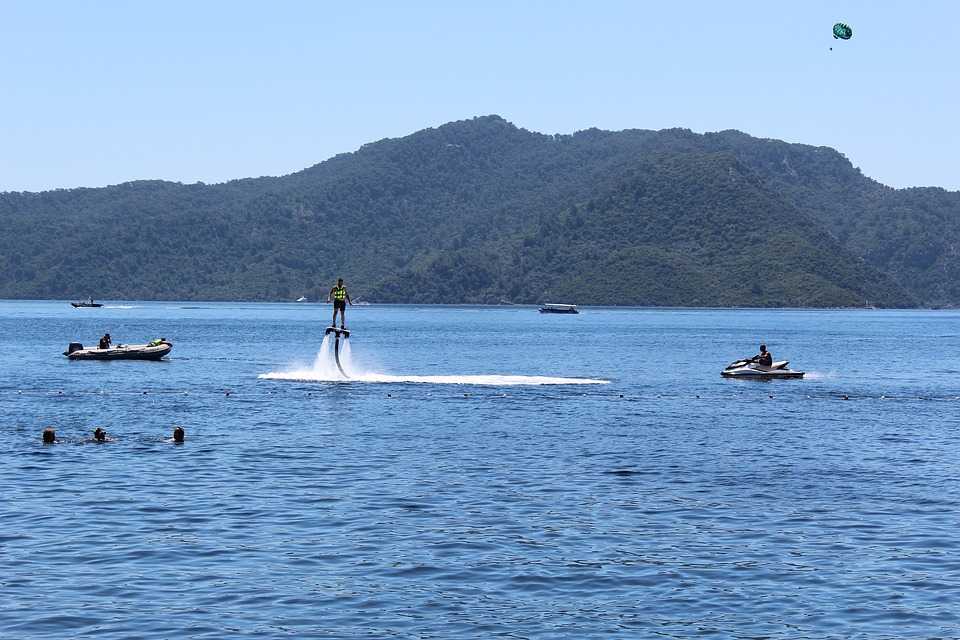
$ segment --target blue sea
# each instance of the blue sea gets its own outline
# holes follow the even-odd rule
[[[331,309],[324,305],[130,302],[76,310],[64,302],[0,301],[0,483],[0,638],[907,638],[960,638],[960,313],[946,311],[583,309],[579,316],[541,315],[532,307],[359,306],[348,307],[349,348],[340,352],[350,380],[339,374],[323,334]],[[61,355],[71,340],[91,345],[107,330],[116,342],[137,343],[164,336],[175,344],[163,362],[72,362]],[[763,383],[720,378],[724,364],[755,352],[761,340],[807,378]],[[41,430],[54,426],[58,444],[41,444]],[[169,441],[174,424],[187,431],[182,446]],[[110,434],[107,444],[90,441],[98,425]]]

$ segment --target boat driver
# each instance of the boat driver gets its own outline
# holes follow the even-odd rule
[[[109,333],[105,333],[105,335],[100,339],[99,344],[99,349],[108,349],[111,347],[112,341],[111,337]]]
[[[773,361],[772,356],[767,350],[766,344],[760,344],[760,353],[752,358],[751,357],[751,362],[754,362],[762,366],[768,367],[772,366]]]

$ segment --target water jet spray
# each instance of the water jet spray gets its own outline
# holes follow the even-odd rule
[[[334,325],[326,328],[324,336],[333,333],[335,337],[334,348],[335,359],[338,369],[345,378],[349,378],[342,366],[340,360],[340,339],[343,338],[345,345],[350,336],[350,331],[343,328],[338,329]]]

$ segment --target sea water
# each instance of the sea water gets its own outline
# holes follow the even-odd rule
[[[539,315],[533,307],[348,307],[350,338],[340,349],[349,380],[337,370],[323,336],[329,308],[317,305],[116,302],[100,309],[73,309],[65,302],[1,302],[0,307],[0,481],[0,638],[471,637],[578,638],[635,637],[955,637],[960,635],[958,501],[960,313],[884,311],[584,309],[579,316]],[[167,362],[70,362],[60,354],[72,340],[92,344],[106,331],[119,343],[167,337],[175,346]],[[755,352],[761,340],[807,379],[766,383],[722,379],[718,373],[729,361]],[[42,446],[40,431],[55,426],[59,444]],[[187,430],[183,446],[168,441],[174,423]],[[105,427],[113,441],[90,443],[95,426]]]

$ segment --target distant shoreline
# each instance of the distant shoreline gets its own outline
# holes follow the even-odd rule
[[[834,311],[862,310],[867,311],[959,311],[960,307],[878,307],[844,306],[821,307],[809,306],[751,306],[747,305],[719,306],[629,305],[587,304],[576,303],[581,310],[627,310],[632,309],[655,310],[683,310],[687,311],[704,310],[708,311],[731,310]],[[100,309],[108,309],[112,306],[126,306],[140,304],[154,305],[161,304],[195,305],[199,304],[220,305],[243,304],[264,304],[291,305],[303,307],[329,307],[333,303],[308,301],[302,302],[282,300],[223,300],[201,299],[192,300],[168,299],[135,300],[129,299],[98,299],[94,300],[105,305]],[[403,306],[459,308],[463,307],[495,309],[535,309],[543,303],[492,304],[467,302],[457,303],[390,302],[366,302],[353,307],[399,307]],[[61,303],[68,306],[77,300],[54,298],[0,298],[0,303],[12,302]]]

